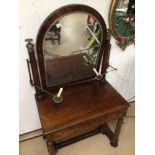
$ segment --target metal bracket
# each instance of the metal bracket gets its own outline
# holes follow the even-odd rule
[[[29,75],[30,80],[29,81],[32,87],[33,85],[34,87],[34,83],[32,79],[30,68],[30,60],[28,59],[26,59],[28,69]]]

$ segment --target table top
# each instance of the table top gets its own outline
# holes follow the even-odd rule
[[[105,115],[109,113],[115,112],[121,109],[127,108],[129,105],[125,99],[106,81],[104,81],[101,86],[102,91],[102,95],[98,96],[94,94],[94,84],[93,82],[85,85],[80,85],[74,86],[71,88],[64,88],[64,90],[62,94],[63,98],[63,102],[59,104],[53,103],[51,96],[47,95],[43,99],[39,100],[37,100],[37,105],[40,118],[42,126],[44,133],[48,132],[55,131],[74,125],[88,120],[96,118],[100,116]]]

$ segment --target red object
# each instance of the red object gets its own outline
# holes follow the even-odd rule
[[[90,16],[89,18],[89,22],[90,24],[94,24],[95,22],[94,18]]]
[[[117,35],[117,39],[121,41],[122,39],[123,41],[124,37],[120,35]]]

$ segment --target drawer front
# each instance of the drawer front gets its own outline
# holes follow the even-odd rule
[[[84,122],[82,122],[78,124],[65,128],[58,131],[52,132],[46,135],[45,136],[45,137],[47,141],[48,142],[53,141],[57,142],[66,140],[77,136],[84,133],[88,132],[93,129],[97,128],[101,125],[103,125],[103,124],[118,118],[123,117],[126,113],[127,109],[121,109],[121,110],[111,113],[107,114],[103,116],[100,116],[91,120],[88,120]]]

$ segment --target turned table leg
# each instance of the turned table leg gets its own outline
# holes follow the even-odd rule
[[[114,147],[117,147],[118,145],[118,139],[120,132],[123,121],[123,118],[119,118],[117,123],[116,127],[113,138],[110,140],[110,144]]]
[[[56,154],[56,150],[55,150],[53,142],[49,142],[48,141],[47,146],[49,154],[50,155],[55,155]]]

